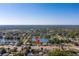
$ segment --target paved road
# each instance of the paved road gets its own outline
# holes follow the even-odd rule
[[[27,44],[26,43],[29,39],[31,36],[31,34],[29,34],[27,38],[28,39],[25,39],[23,44]]]

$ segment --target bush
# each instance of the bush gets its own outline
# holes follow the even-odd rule
[[[66,50],[61,51],[58,49],[54,49],[56,50],[49,51],[48,54],[50,56],[70,56],[77,55],[77,52],[72,50],[73,51],[69,50],[65,51]]]
[[[20,42],[16,45],[19,46],[20,46],[24,43],[22,42]]]
[[[6,52],[5,48],[0,48],[0,53],[2,54],[6,53]]]
[[[24,55],[20,52],[13,52],[13,55],[16,56],[22,56]]]

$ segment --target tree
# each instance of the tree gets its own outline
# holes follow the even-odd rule
[[[52,38],[54,39],[49,40],[49,43],[55,44],[59,44],[60,42],[61,41],[57,38]]]

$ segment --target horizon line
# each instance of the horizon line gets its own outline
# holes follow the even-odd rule
[[[77,25],[75,24],[46,24],[49,25],[58,25],[56,26],[61,25]],[[30,24],[8,24],[9,25],[32,25]],[[7,24],[6,24],[2,25],[4,24],[0,25],[1,26],[6,26]],[[32,24],[35,25],[39,25],[37,24]],[[44,24],[39,24],[42,25],[46,25]],[[79,26],[79,25],[78,24],[78,26]]]

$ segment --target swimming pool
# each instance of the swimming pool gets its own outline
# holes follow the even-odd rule
[[[2,39],[4,38],[0,39],[0,44],[16,44],[20,41],[17,39]]]
[[[42,38],[40,38],[40,42],[46,42],[44,43],[48,42],[48,39]],[[32,38],[32,41],[36,41],[36,38]]]

